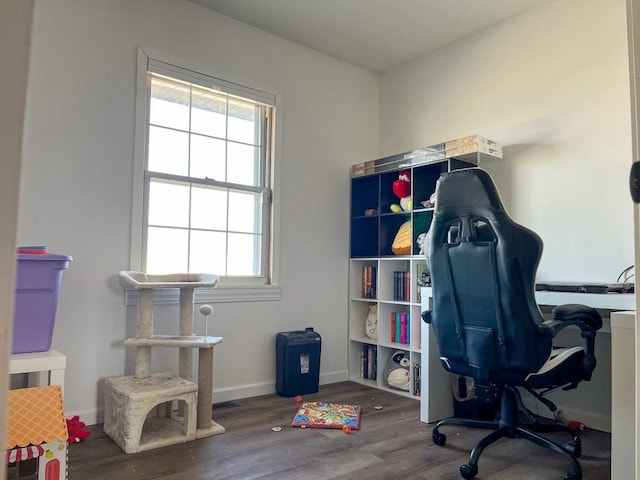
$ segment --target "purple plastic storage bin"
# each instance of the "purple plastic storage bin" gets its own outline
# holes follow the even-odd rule
[[[48,351],[51,345],[57,306],[63,271],[67,269],[72,257],[63,255],[51,254],[17,254],[17,268],[16,291],[14,311],[12,353],[22,353]]]

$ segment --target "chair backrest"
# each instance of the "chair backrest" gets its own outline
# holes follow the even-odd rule
[[[448,370],[462,375],[471,376],[484,385],[487,380],[512,384],[522,382],[528,373],[536,372],[548,358],[552,347],[550,338],[540,332],[538,325],[544,320],[535,301],[535,276],[542,250],[542,242],[537,234],[513,222],[504,209],[494,183],[486,171],[479,168],[470,168],[445,174],[439,179],[436,189],[436,202],[434,216],[427,238],[427,258],[430,269],[433,289],[433,307],[431,319],[443,363]]]

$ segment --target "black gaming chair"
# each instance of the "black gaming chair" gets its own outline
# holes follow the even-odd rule
[[[449,372],[473,378],[476,401],[500,405],[495,421],[449,418],[442,420],[433,428],[433,442],[443,446],[447,439],[440,429],[443,425],[457,425],[495,430],[480,441],[470,454],[469,462],[459,467],[462,478],[473,479],[477,474],[479,457],[486,447],[503,437],[520,437],[564,455],[571,464],[571,470],[564,475],[564,480],[582,480],[582,470],[576,459],[581,453],[581,443],[574,431],[559,423],[538,417],[523,407],[518,386],[528,391],[553,411],[557,407],[542,395],[556,388],[574,389],[581,380],[589,380],[596,365],[594,346],[596,331],[602,327],[602,319],[595,309],[581,305],[562,305],[553,309],[553,320],[545,321],[535,301],[534,290],[536,272],[542,250],[542,242],[535,233],[513,222],[504,209],[493,181],[483,169],[471,168],[444,174],[437,183],[434,218],[427,237],[427,260],[430,267],[433,292],[433,311],[423,312],[423,320],[433,326],[443,367]],[[567,326],[579,327],[585,346],[562,348],[553,346],[553,337]],[[538,434],[565,430],[573,437],[564,447]]]

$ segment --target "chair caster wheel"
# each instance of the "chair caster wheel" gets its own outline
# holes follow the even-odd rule
[[[581,456],[581,442],[578,438],[578,440],[574,440],[570,442],[565,445],[565,449],[575,457],[578,458]]]
[[[567,472],[564,476],[564,480],[582,480],[582,476],[574,473],[572,472]]]
[[[434,432],[432,435],[432,440],[434,444],[441,446],[445,444],[446,442],[446,435],[442,433],[438,432]]]
[[[461,475],[465,480],[469,480],[473,479],[476,475],[478,471],[478,469],[477,465],[476,465],[465,464],[460,467],[460,471]],[[565,480],[567,480],[566,478],[565,476]]]

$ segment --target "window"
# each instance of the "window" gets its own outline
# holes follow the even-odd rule
[[[132,254],[132,264],[139,264],[142,271],[154,274],[184,272],[214,273],[221,278],[220,285],[228,287],[268,285],[272,284],[273,246],[273,179],[275,95],[228,82],[147,57],[142,51],[145,89],[144,103],[138,98],[138,123],[145,135],[137,149],[140,177],[134,186],[134,203],[139,196],[139,206],[134,208],[134,230],[138,230],[140,239],[132,243],[140,248],[139,258]],[[136,229],[135,221],[140,221],[141,226]]]

